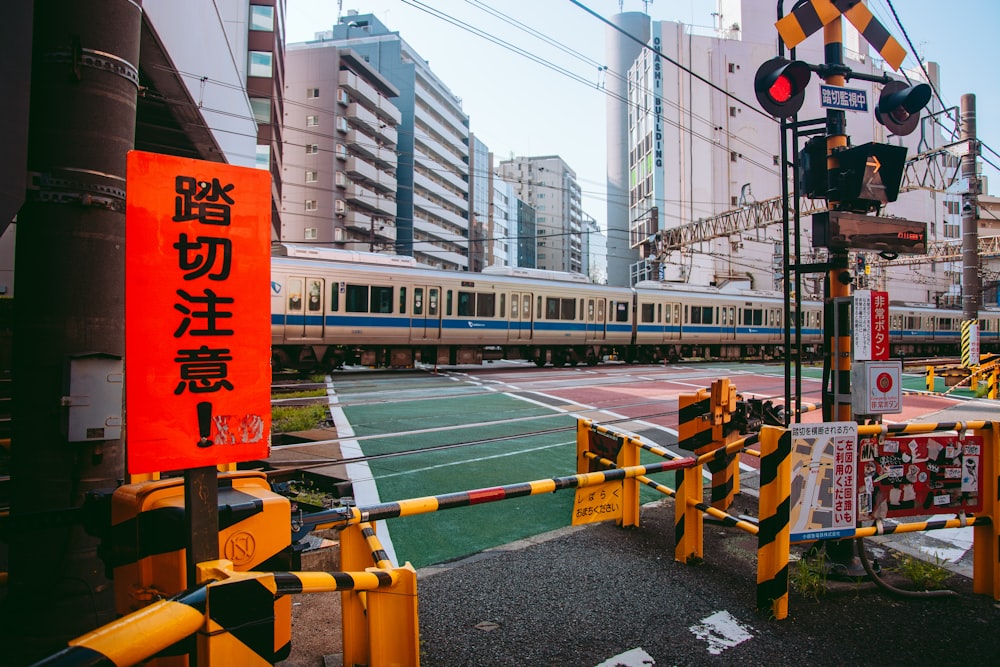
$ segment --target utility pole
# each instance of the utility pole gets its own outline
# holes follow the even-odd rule
[[[965,187],[962,197],[962,243],[963,273],[962,288],[963,318],[967,321],[978,321],[981,302],[978,247],[978,205],[979,183],[977,172],[977,161],[978,147],[976,123],[976,99],[974,94],[964,94],[961,99],[961,139],[967,146],[965,154],[961,157],[961,174]]]
[[[73,637],[114,619],[113,590],[96,551],[97,541],[85,533],[78,510],[92,489],[113,489],[124,476],[123,439],[70,442],[65,431],[68,361],[91,353],[120,358],[124,357],[125,154],[134,147],[142,9],[139,0],[35,0],[26,201],[19,212],[16,250],[17,284],[13,338],[13,380],[12,497],[9,586],[4,627],[18,640],[4,643],[5,658],[17,650],[37,659]]]

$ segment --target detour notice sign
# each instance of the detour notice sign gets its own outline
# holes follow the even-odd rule
[[[128,472],[135,474],[209,466],[266,457],[269,451],[270,407],[269,257],[270,253],[270,175],[265,171],[132,150],[127,163],[126,264],[126,384]]]

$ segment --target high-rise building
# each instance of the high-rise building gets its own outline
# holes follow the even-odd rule
[[[536,214],[535,209],[529,204],[515,195],[517,239],[517,255],[516,266],[523,268],[537,268],[537,237]]]
[[[716,29],[710,34],[699,34],[683,24],[665,21],[651,23],[649,42],[627,69],[628,100],[617,102],[628,112],[628,163],[620,168],[620,175],[628,184],[629,222],[628,244],[634,246],[655,233],[728,214],[780,195],[781,178],[788,176],[781,161],[777,121],[758,107],[753,90],[754,74],[763,62],[776,55],[774,20],[753,4],[739,0],[720,1]],[[783,239],[778,225],[764,226],[743,234],[707,234],[674,251],[661,263],[637,262],[631,280],[652,279],[720,287],[730,286],[769,290],[782,288]],[[919,144],[938,147],[943,143],[930,123],[923,132],[901,137],[893,136],[868,113],[848,113],[847,133],[853,146],[871,141],[909,146],[911,157]],[[925,190],[904,193],[883,212],[929,223],[929,240],[942,238],[942,204],[937,193]],[[879,77],[888,67],[849,23],[844,21],[844,61],[852,70]],[[929,286],[911,278],[894,285],[894,298],[932,302]],[[822,30],[796,48],[796,58],[812,63],[825,62]],[[799,118],[823,118],[818,90],[821,80],[812,78]],[[822,296],[822,273],[806,276],[799,289],[804,297]],[[879,87],[859,79],[852,79],[849,87],[865,90],[871,108],[879,98]],[[801,248],[812,254],[810,217],[803,215]],[[613,279],[613,244],[619,239],[609,217],[609,280]],[[935,77],[936,68],[928,63],[928,71]],[[912,80],[924,74],[907,72]]]
[[[469,209],[470,213],[469,236],[469,271],[481,272],[484,267],[491,265],[490,257],[492,253],[492,192],[493,184],[492,155],[487,146],[476,136],[470,134],[469,147]]]
[[[373,15],[348,11],[331,30],[317,35],[318,40],[331,40],[354,51],[392,84],[400,93],[391,100],[402,114],[398,130],[397,201],[396,223],[397,251],[414,257],[420,263],[445,269],[469,270],[470,215],[469,210],[469,119],[462,109],[462,102],[433,72],[425,60],[396,32],[391,31]]]
[[[607,191],[607,275],[609,285],[628,286],[631,265],[639,260],[639,252],[630,247],[628,233],[629,227],[629,144],[628,105],[622,101],[628,99],[628,84],[625,74],[642,50],[650,35],[650,19],[645,13],[629,12],[612,16],[610,20],[613,25],[605,29],[605,53],[608,72],[605,85],[607,90],[606,105]]]
[[[396,236],[397,147],[401,114],[392,101],[399,91],[354,50],[331,40],[289,45],[287,52],[285,123],[285,189],[282,204],[281,240],[366,251],[395,250]]]
[[[581,190],[574,171],[558,156],[536,156],[532,157],[519,157],[499,163],[499,172],[502,178],[512,184],[516,195],[534,208],[536,232],[536,268],[568,272],[581,273],[583,269],[583,258]]]
[[[284,93],[284,50],[285,0],[253,0],[247,8],[248,14],[246,19],[247,33],[246,89],[257,125],[255,163],[258,168],[269,171],[272,176],[271,236],[273,240],[278,238],[281,218],[280,211],[283,177],[283,144],[282,140]],[[242,11],[243,6],[233,3],[225,7]]]

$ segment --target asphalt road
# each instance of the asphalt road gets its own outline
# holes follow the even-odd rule
[[[625,530],[607,523],[565,530],[484,553],[449,566],[420,570],[419,587],[422,664],[428,667],[526,665],[597,666],[610,665],[995,665],[1000,657],[1000,608],[990,597],[971,593],[971,580],[955,574],[944,584],[960,595],[943,598],[896,598],[877,590],[873,584],[829,582],[831,590],[818,601],[792,591],[787,619],[775,621],[768,610],[755,611],[756,538],[735,530],[706,524],[704,562],[694,566],[673,561],[673,501],[643,507],[640,528]],[[869,555],[881,559],[884,577],[899,588],[910,584],[891,570],[891,555],[868,542]],[[740,496],[736,508],[751,509],[756,499]]]

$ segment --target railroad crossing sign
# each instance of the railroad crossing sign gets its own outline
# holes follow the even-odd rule
[[[859,32],[879,53],[892,68],[898,71],[906,55],[906,51],[889,33],[886,29],[872,14],[861,0],[809,0],[776,22],[777,29],[787,48],[791,49],[824,26],[841,16],[845,16]]]

